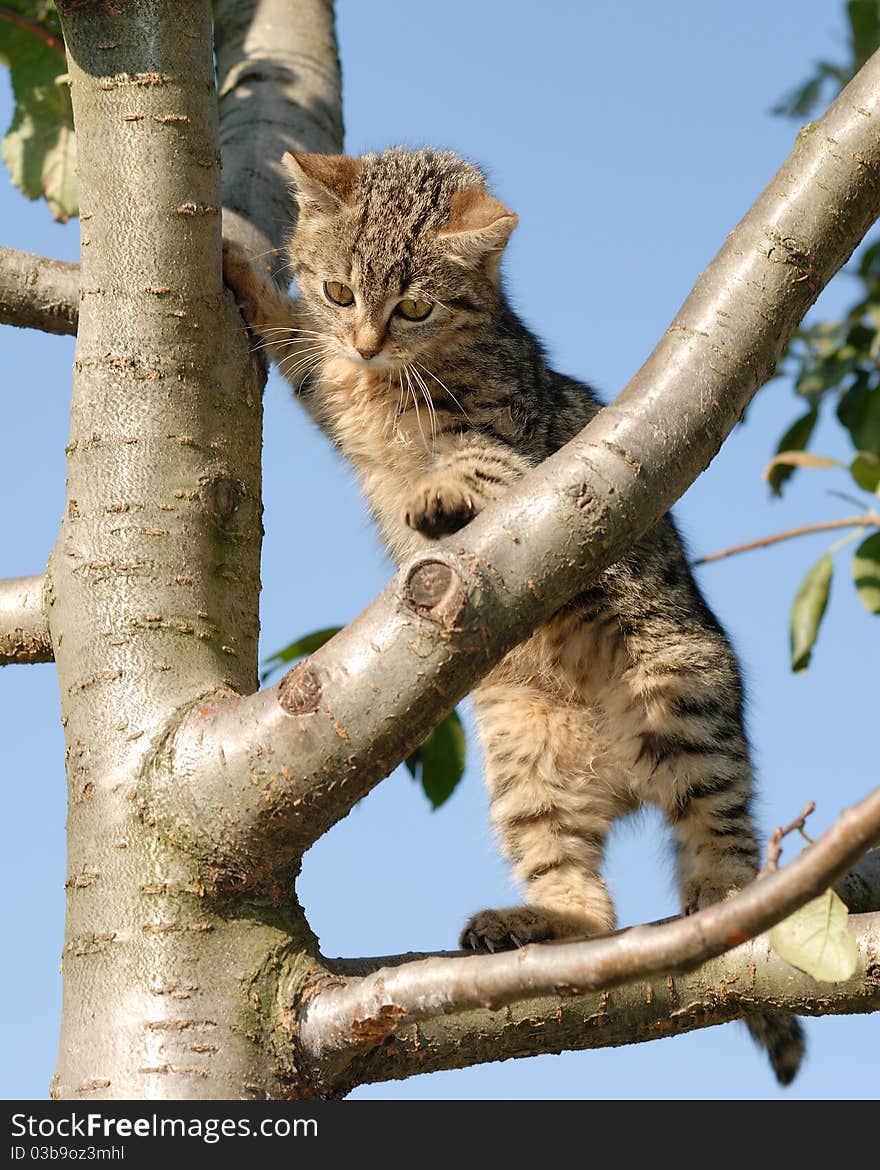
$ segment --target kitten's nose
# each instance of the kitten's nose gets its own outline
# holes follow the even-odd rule
[[[364,324],[355,330],[351,340],[355,349],[365,361],[377,355],[383,347],[384,338],[381,330],[370,324]]]

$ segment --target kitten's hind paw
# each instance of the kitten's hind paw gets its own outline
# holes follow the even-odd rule
[[[746,887],[754,877],[753,873],[747,872],[726,878],[722,875],[716,875],[697,880],[693,879],[683,885],[681,893],[683,912],[688,916],[696,913],[700,910],[734,897]]]
[[[535,907],[521,906],[502,910],[486,910],[473,915],[466,924],[460,936],[461,949],[490,953],[517,948],[533,942],[546,941],[558,936],[550,917]]]

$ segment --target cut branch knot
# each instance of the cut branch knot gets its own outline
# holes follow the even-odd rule
[[[295,715],[311,714],[319,710],[323,687],[317,671],[306,661],[293,668],[279,683],[279,703],[288,714]]]
[[[432,559],[419,562],[411,568],[404,584],[403,593],[403,602],[420,615],[448,628],[453,628],[467,600],[467,590],[457,570],[445,561]]]

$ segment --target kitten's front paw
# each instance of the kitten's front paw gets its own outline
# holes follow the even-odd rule
[[[549,940],[556,937],[556,932],[549,916],[544,914],[538,909],[527,906],[520,906],[501,910],[486,910],[473,915],[466,924],[460,936],[460,945],[463,949],[481,952],[493,952],[521,947],[529,943]]]
[[[404,524],[431,539],[436,539],[459,530],[472,520],[478,509],[472,496],[456,485],[434,483],[422,488],[411,500],[404,510]]]
[[[223,238],[223,275],[226,283],[234,294],[245,321],[254,329],[262,323],[259,307],[263,298],[262,291],[262,280],[254,268],[249,252],[235,241]]]

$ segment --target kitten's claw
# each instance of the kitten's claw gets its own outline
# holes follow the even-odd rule
[[[404,511],[403,518],[406,525],[430,539],[436,539],[457,531],[469,523],[479,509],[472,496],[463,492],[453,482],[439,486],[434,482],[416,494]]]
[[[533,904],[517,906],[499,910],[486,910],[474,915],[467,923],[460,937],[460,944],[463,948],[483,952],[495,953],[499,951],[524,948],[528,944],[556,939],[590,938],[606,934],[613,929],[613,920],[555,910]]]
[[[538,907],[520,906],[502,910],[487,910],[474,915],[466,925],[459,940],[462,946],[475,951],[494,953],[500,951],[520,948],[531,942],[545,941],[558,935],[548,914]]]

